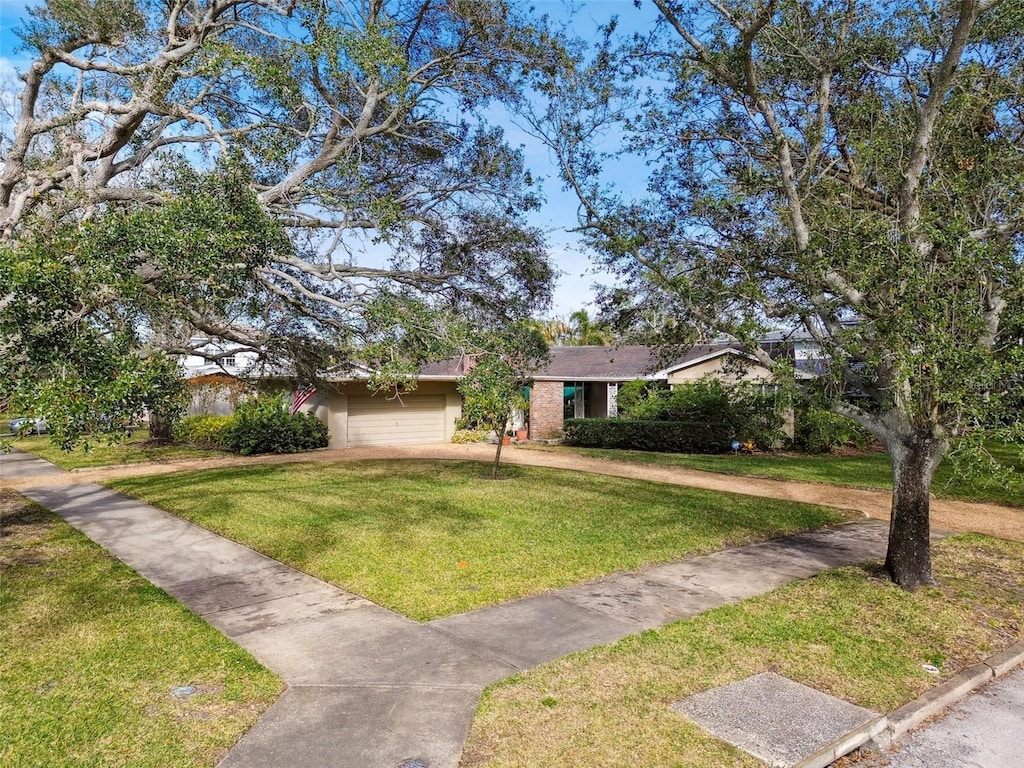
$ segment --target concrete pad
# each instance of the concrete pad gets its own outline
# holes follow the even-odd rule
[[[233,638],[293,685],[435,685],[439,686],[468,685],[481,686],[506,677],[515,670],[495,659],[478,654],[472,645],[460,642],[445,634],[376,606],[349,610],[318,618],[246,633]]]
[[[877,714],[789,680],[774,673],[762,673],[731,684],[697,694],[672,705],[672,709],[693,721],[717,737],[738,747],[773,766],[794,766],[854,729],[878,718]]]
[[[430,622],[428,626],[453,637],[462,643],[467,643],[517,669],[526,669],[576,651],[611,642],[643,630],[642,624],[596,612],[550,594],[519,600]]]
[[[359,768],[398,768],[418,765],[427,768],[456,768],[480,692],[477,687],[445,688],[429,686],[420,688],[396,687],[332,688],[316,687],[291,687],[237,744],[219,764],[219,768],[310,768],[314,766],[333,766]]]

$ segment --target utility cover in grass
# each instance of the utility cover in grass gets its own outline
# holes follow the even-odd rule
[[[732,744],[775,767],[793,766],[852,730],[878,717],[875,713],[792,681],[773,673],[762,673],[737,682],[694,695],[673,704],[672,708],[724,741]]]

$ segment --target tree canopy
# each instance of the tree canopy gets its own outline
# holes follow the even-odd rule
[[[30,9],[19,30],[28,59],[8,134],[0,137],[0,256],[5,276],[0,314],[10,346],[21,350],[21,372],[3,390],[29,404],[32,379],[50,382],[55,371],[36,348],[67,349],[88,335],[93,352],[67,357],[61,375],[96,378],[87,361],[101,343],[125,360],[150,357],[158,350],[181,355],[215,337],[258,351],[298,376],[367,356],[388,371],[412,371],[425,357],[446,352],[445,318],[499,305],[500,317],[479,312],[480,322],[504,321],[548,304],[553,275],[542,237],[522,220],[539,199],[521,156],[483,116],[488,100],[506,94],[515,80],[512,67],[535,30],[502,0],[439,2],[431,0],[360,0],[355,3],[258,0],[178,0],[155,4],[132,0],[50,0]],[[59,315],[42,330],[28,321],[31,313]],[[49,280],[56,287],[26,304],[26,297]]]
[[[884,443],[893,460],[895,491],[887,570],[908,589],[931,580],[927,497],[933,472],[954,438],[990,418],[1022,363],[1020,345],[998,333],[1020,306],[1024,220],[1024,5],[1002,0],[866,2],[862,0],[652,0],[660,16],[654,28],[619,45],[612,22],[596,51],[568,45],[536,79],[545,101],[523,110],[561,159],[564,179],[582,200],[581,227],[623,284],[604,298],[624,323],[659,317],[661,342],[693,342],[698,334],[724,333],[744,341],[766,366],[777,364],[758,342],[772,328],[800,328],[819,345],[830,366],[811,386],[834,409],[857,420]],[[618,153],[645,160],[651,169],[647,195],[632,199],[608,185],[609,156],[593,138],[620,136]]]

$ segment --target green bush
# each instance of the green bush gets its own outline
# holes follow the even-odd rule
[[[716,425],[705,421],[654,421],[619,419],[567,419],[564,424],[564,440],[567,444],[588,447],[681,453],[718,453],[729,449],[733,436]]]
[[[226,435],[233,422],[233,417],[228,415],[197,415],[180,419],[172,426],[172,436],[175,441],[213,449],[227,449]]]
[[[795,414],[794,437],[793,444],[795,448],[811,453],[828,453],[843,445],[853,445],[862,449],[867,443],[870,434],[849,418],[824,409],[809,405],[805,405],[797,409]]]
[[[458,444],[464,444],[486,442],[489,438],[491,431],[486,429],[472,429],[460,428],[453,435],[451,442]]]
[[[242,455],[273,453],[291,453],[325,447],[328,443],[327,426],[311,414],[300,413],[292,415],[288,414],[284,396],[279,394],[275,396],[259,396],[242,401],[236,410],[231,424],[226,432],[225,441],[228,448]]]
[[[716,437],[710,442],[716,445],[720,435],[727,447],[734,440],[754,443],[762,449],[769,449],[783,437],[781,429],[783,420],[773,392],[765,392],[760,384],[745,382],[727,385],[712,377],[706,377],[698,381],[677,385],[672,389],[644,382],[629,382],[620,389],[618,401],[620,416],[630,420],[648,422],[678,422],[702,429],[709,428]]]
[[[669,420],[668,409],[668,402],[672,392],[665,384],[637,380],[623,383],[619,388],[617,398],[618,413],[622,418],[647,421],[655,420]]]

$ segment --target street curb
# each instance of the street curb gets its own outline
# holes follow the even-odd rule
[[[825,768],[840,758],[862,746],[869,741],[880,736],[888,728],[888,721],[886,715],[881,715],[867,722],[817,751],[813,754],[792,766],[790,768]]]
[[[837,739],[790,768],[824,768],[849,753],[862,746],[875,750],[887,749],[893,741],[932,716],[958,701],[980,686],[1013,670],[1024,661],[1024,638],[1008,648],[969,668],[927,691],[916,699],[886,715],[871,720]]]
[[[898,738],[928,718],[959,700],[976,688],[1008,672],[1024,661],[1024,640],[1020,640],[1012,646],[980,663],[973,666],[926,692],[920,697],[889,714],[889,724],[888,735],[890,740]]]

